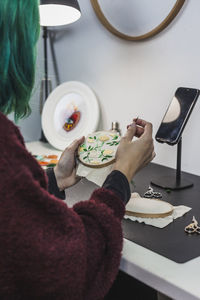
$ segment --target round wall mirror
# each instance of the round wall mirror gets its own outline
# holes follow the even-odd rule
[[[103,25],[112,33],[116,35],[121,38],[128,40],[137,41],[145,39],[153,36],[160,32],[169,25],[176,16],[184,4],[185,0],[167,0],[163,1],[157,0],[114,0],[91,0],[91,3],[97,16]]]

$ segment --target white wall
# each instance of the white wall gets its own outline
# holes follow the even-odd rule
[[[113,120],[118,120],[123,133],[133,117],[139,116],[153,123],[155,134],[167,107],[177,87],[184,86],[200,88],[200,20],[199,16],[200,6],[200,0],[186,1],[183,9],[169,27],[153,38],[142,42],[132,42],[121,39],[113,35],[104,28],[96,17],[89,0],[80,0],[82,15],[81,19],[77,22],[68,26],[65,30],[57,33],[57,39],[55,43],[55,50],[57,58],[61,82],[74,80],[83,82],[92,88],[98,97],[102,113],[99,129],[109,129]],[[185,129],[183,137],[182,169],[191,173],[200,175],[200,137],[199,133],[200,125],[199,115],[200,103],[200,98]],[[176,146],[170,146],[155,142],[156,157],[154,162],[168,166],[175,167],[176,161]],[[29,133],[24,135],[26,140],[37,139],[39,134],[32,132],[31,123]],[[54,77],[53,69],[51,68],[51,77]],[[21,123],[22,133],[25,127]],[[34,125],[34,114],[31,121]],[[38,114],[35,121],[38,122]],[[35,101],[39,101],[36,96]]]

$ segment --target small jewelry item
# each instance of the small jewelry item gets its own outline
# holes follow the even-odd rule
[[[193,215],[192,222],[193,223],[191,223],[184,228],[185,232],[191,234],[196,232],[196,233],[200,234],[200,226],[199,228],[198,223],[195,217]]]
[[[159,192],[154,192],[152,187],[150,185],[147,191],[148,192],[145,192],[143,197],[146,198],[162,198],[162,194]]]

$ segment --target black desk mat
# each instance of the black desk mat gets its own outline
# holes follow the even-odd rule
[[[190,211],[183,216],[177,219],[162,229],[142,223],[136,222],[126,219],[123,220],[122,225],[124,238],[132,241],[165,257],[178,263],[184,263],[196,257],[200,256],[200,234],[190,234],[185,233],[184,228],[192,221],[192,217],[195,216],[200,226],[200,176],[193,175],[188,173],[182,172],[182,177],[193,182],[194,186],[189,188],[177,191],[172,191],[168,193],[163,189],[151,185],[155,191],[161,192],[164,200],[175,206],[182,205],[188,206],[192,208]],[[134,178],[134,187],[131,192],[137,192],[142,196],[149,186],[151,181],[158,176],[168,175],[175,177],[175,170],[173,169],[158,165],[158,164],[151,163],[140,171]]]

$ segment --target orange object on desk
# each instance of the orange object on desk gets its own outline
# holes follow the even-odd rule
[[[42,166],[46,166],[50,163],[48,162],[42,161],[38,161],[38,163]]]
[[[50,160],[48,164],[57,164],[58,162],[59,161],[55,159],[51,159],[53,160]]]
[[[44,157],[47,157],[45,158],[52,159],[57,159],[59,157],[56,155],[49,155]]]

